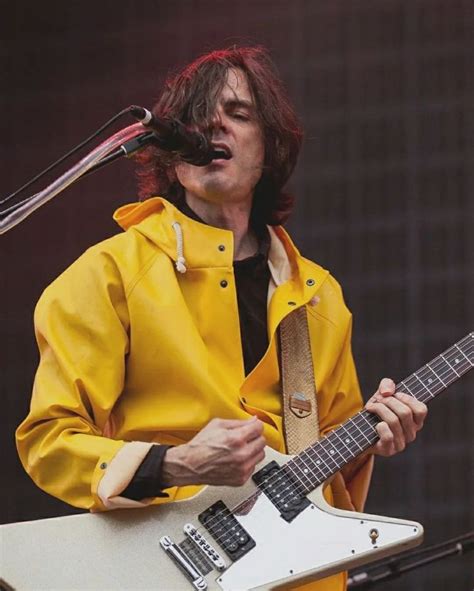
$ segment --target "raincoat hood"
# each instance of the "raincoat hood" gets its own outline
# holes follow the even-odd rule
[[[160,197],[153,197],[143,202],[133,203],[122,206],[114,213],[114,220],[125,230],[131,229],[141,234],[153,242],[173,260],[178,271],[185,272],[189,269],[232,267],[234,246],[232,231],[214,227],[189,218],[171,203]],[[308,300],[309,291],[316,291],[308,288],[321,284],[328,275],[328,271],[302,257],[287,233],[281,226],[267,226],[270,234],[271,242],[269,254],[269,263],[273,284],[269,293],[270,298],[274,287],[278,286],[292,278],[296,280],[300,288],[300,297]],[[308,286],[305,282],[309,276],[312,280]]]

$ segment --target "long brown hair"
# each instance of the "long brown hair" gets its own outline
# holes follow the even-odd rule
[[[292,211],[294,198],[283,190],[295,166],[301,145],[302,133],[296,114],[266,49],[262,47],[234,47],[205,54],[190,64],[176,75],[169,78],[159,99],[153,108],[153,115],[160,117],[173,117],[188,125],[192,124],[209,137],[218,97],[227,79],[227,73],[230,68],[240,69],[246,76],[256,107],[256,113],[263,130],[265,151],[265,158],[262,176],[255,189],[252,216],[262,222],[275,225],[284,222]],[[183,189],[176,177],[174,169],[177,160],[153,146],[141,152],[137,158],[140,166],[138,172],[140,198],[145,199],[155,195],[162,195],[174,203],[183,196]]]

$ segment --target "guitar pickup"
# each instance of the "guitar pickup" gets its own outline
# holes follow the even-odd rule
[[[241,524],[222,501],[218,501],[198,516],[199,521],[208,531],[224,550],[231,560],[235,561],[246,554],[257,545]]]
[[[205,591],[208,586],[206,581],[199,571],[196,568],[179,546],[172,542],[171,538],[168,536],[163,536],[160,540],[160,545],[192,584],[197,591]]]
[[[278,510],[281,516],[285,521],[290,522],[312,503],[309,500],[303,493],[298,490],[301,486],[291,475],[290,471],[284,467],[280,467],[276,461],[272,461],[257,472],[253,474],[252,478],[257,485],[264,493]]]

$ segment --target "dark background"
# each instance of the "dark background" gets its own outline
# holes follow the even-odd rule
[[[354,350],[364,392],[368,398],[384,374],[400,380],[473,329],[474,264],[474,165],[474,126],[472,70],[474,39],[472,0],[407,0],[177,1],[136,3],[104,0],[1,4],[1,102],[2,144],[0,195],[7,195],[129,103],[151,105],[159,92],[165,73],[210,49],[238,43],[261,43],[269,47],[301,116],[306,132],[303,152],[292,185],[299,202],[289,227],[303,253],[331,270],[342,284],[355,318]],[[111,219],[113,209],[136,198],[133,165],[123,160],[72,187],[0,239],[1,271],[1,428],[2,482],[0,489],[1,522],[10,522],[66,514],[74,511],[37,489],[21,469],[14,446],[14,429],[27,413],[37,355],[32,328],[33,307],[44,287],[90,245],[118,231]],[[474,410],[473,375],[469,375],[433,404],[427,425],[415,445],[395,459],[379,459],[366,511],[417,520],[426,527],[426,543],[436,543],[473,529],[474,484],[473,437]],[[419,590],[472,589],[472,556],[448,559],[379,588]]]

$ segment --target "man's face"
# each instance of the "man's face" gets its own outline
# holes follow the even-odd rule
[[[198,167],[183,162],[176,166],[177,178],[188,194],[205,201],[216,203],[234,203],[251,201],[254,188],[261,176],[264,159],[264,142],[262,130],[256,114],[254,102],[245,76],[240,69],[229,69],[227,79],[218,98],[212,133],[212,143],[228,152],[232,157],[228,160],[222,159],[214,160],[206,167]]]

